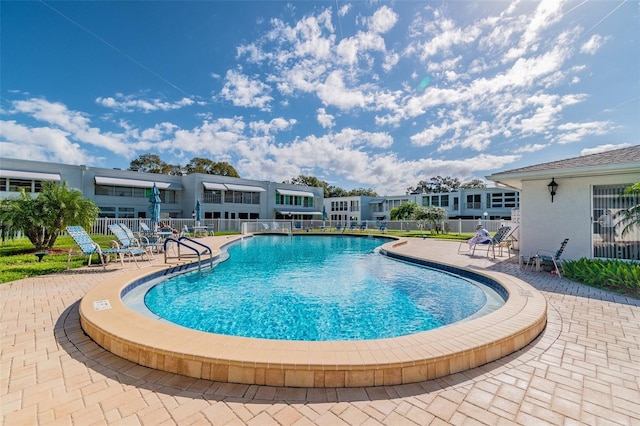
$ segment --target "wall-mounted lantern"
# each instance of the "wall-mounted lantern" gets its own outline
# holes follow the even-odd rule
[[[555,181],[553,177],[552,180],[548,185],[548,189],[550,193],[551,197],[551,198],[552,203],[555,195],[556,195],[557,191],[557,189],[559,186]]]

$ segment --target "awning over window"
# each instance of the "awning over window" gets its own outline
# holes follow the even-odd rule
[[[180,190],[182,189],[181,185],[175,183],[161,182],[148,181],[128,179],[121,178],[105,177],[95,176],[95,183],[103,185],[110,185],[126,187],[130,187],[153,188],[154,182],[159,189],[167,189]]]
[[[0,177],[7,178],[25,179],[34,180],[43,180],[60,181],[61,179],[60,174],[30,172],[9,170],[0,170]]]
[[[234,184],[228,184],[228,183],[223,185],[229,190],[247,192],[263,192],[267,191],[264,188],[255,186],[238,185]]]
[[[205,189],[210,190],[225,190],[227,189],[225,185],[221,183],[216,183],[204,182],[202,183]]]
[[[306,191],[300,191],[284,189],[276,189],[276,192],[282,195],[297,196],[308,197],[312,198],[314,197],[314,193]]]
[[[300,209],[290,208],[286,207],[288,208],[278,209],[276,210],[278,214],[285,215],[297,215],[301,214],[310,215],[322,215],[321,211],[306,210]]]
[[[369,204],[380,204],[384,202],[384,199],[373,199],[369,201]]]

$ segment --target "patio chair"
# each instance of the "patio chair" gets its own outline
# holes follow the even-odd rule
[[[262,223],[263,230],[265,231],[269,231],[270,229],[270,225],[267,223]]]
[[[149,255],[146,249],[141,246],[138,240],[134,238],[130,238],[124,230],[119,224],[112,224],[107,227],[116,236],[117,240],[118,248],[123,249],[123,258],[125,255],[134,260],[137,266],[137,260],[136,256],[139,256],[144,259],[144,254],[148,255],[147,260],[151,260]]]
[[[180,237],[193,237],[193,229],[189,227],[186,225],[184,225],[182,230],[180,233]]]
[[[462,248],[469,246],[467,242],[460,242],[458,249],[458,254],[465,253],[470,253],[471,255],[475,255],[475,251],[478,245],[487,247],[487,257],[489,253],[491,249],[494,260],[496,256],[495,253],[495,248],[498,247],[500,248],[500,256],[502,256],[502,251],[505,246],[507,248],[509,259],[510,257],[510,247],[508,243],[507,238],[510,232],[511,227],[507,226],[502,226],[496,233],[489,241],[483,242],[473,245],[473,248],[471,250]]]
[[[365,231],[367,228],[367,222],[365,221],[360,224],[360,231]]]
[[[493,258],[496,258],[495,251],[495,247],[500,247],[500,255],[502,255],[502,249],[507,246],[508,256],[510,259],[510,248],[508,244],[506,239],[509,234],[511,227],[507,226],[503,226],[498,230],[491,240],[487,246],[487,257],[489,254],[489,250],[491,250],[493,254]],[[473,246],[472,255],[474,255],[477,244]]]
[[[153,233],[153,232],[146,223],[142,222],[140,222],[139,225],[139,227],[143,233],[149,234]]]
[[[570,238],[565,238],[557,251],[543,250],[539,250],[535,253],[532,253],[526,260],[526,264],[525,269],[530,267],[531,268],[535,267],[537,271],[545,270],[549,269],[551,272],[556,274],[560,278],[562,278],[560,269],[561,265],[561,256]],[[525,260],[523,256],[522,261]]]
[[[83,255],[88,255],[89,258],[87,266],[91,266],[92,255],[96,253],[104,269],[106,270],[106,265],[108,262],[108,255],[113,254],[119,257],[123,267],[124,265],[124,254],[129,252],[131,250],[118,248],[102,248],[96,243],[92,239],[86,231],[80,226],[68,226],[66,229],[67,233],[71,236],[77,246]],[[69,270],[71,256],[74,248],[73,246],[69,249],[67,265],[67,270]]]
[[[157,253],[159,253],[163,246],[163,240],[158,234],[149,232],[148,234],[138,233],[137,237],[131,229],[127,225],[123,223],[119,223],[118,226],[120,226],[125,233],[128,239],[132,242],[134,246],[138,246],[147,250],[150,258],[153,258],[153,252],[154,248]]]
[[[387,222],[382,222],[379,228],[379,230],[383,233],[385,233],[387,229]]]

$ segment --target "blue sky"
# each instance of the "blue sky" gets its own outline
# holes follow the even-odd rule
[[[0,71],[0,156],[103,167],[127,168],[131,160],[144,153],[156,153],[166,162],[185,165],[191,158],[202,157],[231,163],[243,178],[282,181],[302,174],[314,176],[345,189],[372,188],[382,195],[403,194],[408,187],[437,175],[457,177],[464,181],[501,171],[640,143],[640,3],[636,1],[342,1],[119,1],[4,1],[0,3],[1,54]]]

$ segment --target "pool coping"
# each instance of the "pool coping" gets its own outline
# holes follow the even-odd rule
[[[97,285],[82,298],[79,309],[82,328],[100,346],[121,357],[146,367],[187,376],[223,382],[275,386],[302,387],[351,387],[384,386],[420,382],[467,370],[501,358],[523,348],[537,337],[545,328],[547,303],[542,294],[523,281],[507,274],[486,270],[473,270],[437,261],[448,268],[463,269],[478,276],[497,281],[509,295],[503,307],[483,317],[412,335],[377,340],[308,342],[269,340],[212,334],[154,320],[127,308],[120,298],[122,291],[133,283],[150,274],[163,274],[177,265],[162,265],[126,272],[112,282]],[[386,254],[417,262],[429,262],[428,256],[415,257],[400,253],[402,247],[412,242],[406,238],[398,238],[381,246]],[[218,253],[224,246],[247,236],[235,236],[214,247]]]

